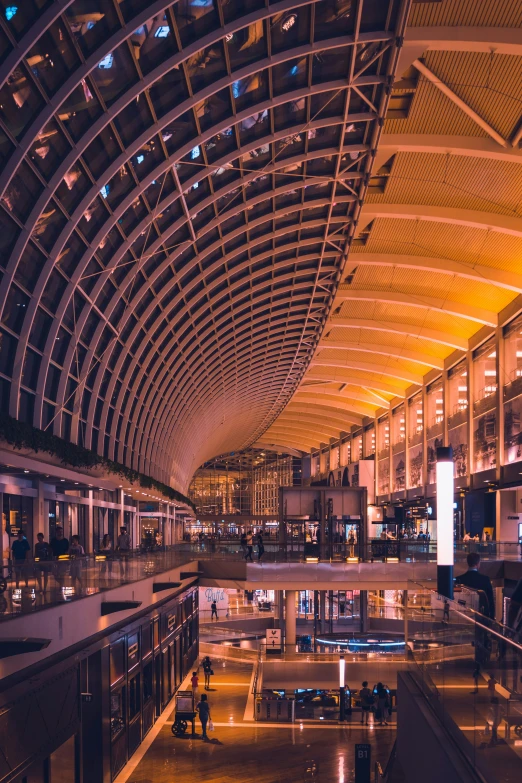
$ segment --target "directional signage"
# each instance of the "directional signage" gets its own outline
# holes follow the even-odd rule
[[[355,783],[371,783],[371,744],[361,743],[359,744],[355,744]]]
[[[266,650],[267,654],[270,653],[281,652],[281,629],[266,629]]]

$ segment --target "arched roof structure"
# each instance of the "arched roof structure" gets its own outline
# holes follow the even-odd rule
[[[284,409],[304,376],[328,317],[366,191],[399,54],[408,0],[175,0],[55,0],[2,1],[0,19],[0,386],[2,409],[9,415],[185,491],[194,470],[211,457],[255,443]]]
[[[511,0],[476,2],[469,0],[446,0],[436,3],[412,3],[392,95],[364,205],[335,302],[314,358],[292,401],[261,439],[266,446],[273,442],[311,449],[328,442],[332,431],[324,426],[318,438],[315,409],[321,410],[327,399],[333,416],[358,411],[364,394],[370,417],[419,383],[428,372],[441,368],[453,351],[467,351],[470,338],[485,327],[496,328],[501,313],[522,293],[522,6]],[[297,414],[301,423],[298,433],[294,427]]]

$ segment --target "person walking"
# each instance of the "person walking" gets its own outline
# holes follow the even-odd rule
[[[80,593],[83,587],[82,582],[83,557],[86,555],[83,547],[80,543],[78,534],[71,537],[71,542],[69,548],[69,556],[71,557],[70,574],[72,582],[72,587],[75,588],[78,581],[79,591]]]
[[[210,711],[210,707],[207,696],[206,694],[202,694],[201,699],[196,706],[196,710],[198,713],[202,728],[202,740],[208,740],[207,729],[207,723],[211,720]]]
[[[36,570],[36,576],[40,594],[44,594],[47,589],[49,574],[49,570],[51,567],[51,562],[53,558],[53,554],[49,543],[44,541],[44,534],[40,532],[37,535],[37,542],[35,545],[35,553],[34,551]]]
[[[247,538],[246,533],[242,532],[240,540],[240,545],[243,555],[246,560],[247,552]]]
[[[191,684],[193,696],[194,701],[197,701],[199,694],[198,688],[199,684],[199,679],[196,671],[193,671],[192,674],[191,680]]]
[[[112,568],[113,564],[112,560],[113,550],[112,541],[109,534],[104,534],[100,548],[100,554],[105,555],[105,559],[102,563],[101,570],[101,574],[105,578],[107,574],[109,580],[112,575]]]
[[[211,604],[211,622],[215,616],[216,621],[218,620],[217,605],[216,601],[214,599]]]
[[[245,556],[245,560],[249,560],[253,562],[252,554],[253,550],[253,537],[252,532],[253,531],[249,530],[246,535],[246,544],[247,552]]]
[[[120,529],[120,534],[117,540],[117,550],[119,554],[120,564],[120,573],[121,577],[127,576],[128,566],[128,562],[131,546],[130,536],[127,532],[127,528],[123,525]]]
[[[362,687],[360,692],[361,708],[361,724],[368,725],[370,712],[374,702],[374,698],[372,693],[368,686],[368,682],[363,680]]]
[[[12,558],[14,569],[16,588],[17,590],[19,587],[20,577],[23,575],[26,587],[28,587],[28,580],[27,557],[30,552],[30,546],[22,530],[20,529],[11,547]]]
[[[262,534],[260,530],[257,535],[258,558],[259,563],[260,562],[265,551]]]
[[[203,659],[202,664],[204,673],[205,681],[205,689],[208,690],[210,689],[210,677],[213,673],[211,660],[208,655]]]

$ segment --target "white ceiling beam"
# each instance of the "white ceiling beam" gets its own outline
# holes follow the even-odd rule
[[[462,25],[444,26],[407,27],[404,42],[405,47],[420,47],[425,51],[459,51],[491,53],[518,56],[522,56],[522,37],[518,28],[498,27],[467,27]]]
[[[350,358],[334,360],[324,360],[319,357],[318,360],[314,358],[310,364],[311,367],[331,367],[341,369],[345,368],[370,372],[379,375],[389,376],[413,384],[422,385],[423,380],[422,375],[411,372],[399,366],[395,362],[387,364],[379,364],[372,362],[365,362]]]
[[[322,406],[344,410],[352,414],[357,414],[360,420],[353,423],[358,424],[362,423],[362,417],[373,416],[374,402],[369,403],[356,399],[352,398],[348,395],[341,398],[335,396],[335,395],[316,397],[313,392],[306,392],[299,390],[296,394],[293,399],[296,403],[307,405],[314,405],[318,404]]]
[[[253,448],[259,448],[279,452],[300,458],[303,456],[303,452],[307,449],[298,449],[281,444],[271,442],[264,437],[260,439],[253,444]]]
[[[404,396],[404,392],[402,388],[389,384],[384,381],[370,378],[359,378],[348,375],[345,376],[330,370],[321,370],[321,368],[315,368],[314,374],[308,373],[298,391],[302,391],[310,389],[314,394],[335,395],[340,395],[346,397],[355,393],[351,391],[347,393],[342,389],[338,389],[328,388],[324,386],[324,382],[342,385],[356,386],[373,390],[382,393],[397,396]],[[317,386],[313,383],[317,380]],[[320,375],[316,374],[319,369]]]
[[[338,317],[331,317],[328,322],[328,326],[332,328],[342,328],[355,329],[362,328],[397,334],[401,334],[417,338],[431,340],[455,349],[462,350],[468,350],[468,340],[442,331],[430,329],[425,327],[397,322],[366,319],[358,319]],[[357,254],[353,254],[350,258],[354,258]]]
[[[312,427],[304,423],[302,425],[291,423],[285,424],[283,420],[279,418],[271,426],[267,431],[273,436],[284,434],[300,433],[304,433],[317,439],[323,442],[328,441],[330,437],[338,437],[339,430],[332,426],[326,427],[318,426]]]
[[[413,351],[394,346],[384,344],[349,341],[343,341],[324,339],[319,344],[319,350],[324,350],[328,349],[356,351],[378,355],[391,356],[397,359],[403,359],[409,361],[413,361],[417,363],[424,364],[429,367],[442,370],[444,366],[444,360],[421,351]]]
[[[517,164],[522,164],[522,149],[515,149],[511,147],[504,148],[490,138],[429,134],[400,133],[396,134],[383,134],[380,140],[373,171],[378,171],[381,165],[395,153],[400,152],[452,155],[499,161]],[[522,134],[522,123],[520,129]]]
[[[351,251],[350,260],[355,260],[358,266],[378,265],[382,266],[412,269],[450,275],[457,275],[477,282],[489,284],[510,290],[522,294],[522,275],[507,271],[478,264],[472,265],[457,261],[439,257],[427,257],[403,254],[364,252]]]
[[[506,215],[454,207],[437,206],[418,204],[366,203],[362,208],[357,228],[358,234],[375,218],[388,218],[414,220],[424,220],[430,222],[437,222],[492,231],[522,238],[522,218]]]
[[[323,405],[321,399],[308,402],[305,400],[293,399],[281,415],[285,416],[289,414],[294,415],[294,414],[307,416],[312,415],[319,415],[325,420],[331,420],[333,415],[331,410],[331,406]],[[339,408],[339,415],[345,424],[349,426],[362,424],[363,416],[352,411]],[[373,406],[376,405],[374,401],[369,402],[370,398],[368,394],[364,401]]]
[[[413,64],[420,73],[433,84],[487,133],[502,146],[507,147],[509,142],[504,139],[494,128],[466,103],[443,82],[423,63],[418,59],[414,59]]]
[[[484,325],[497,326],[498,322],[498,317],[497,313],[476,306],[459,303],[446,299],[408,294],[387,290],[382,291],[346,288],[339,288],[335,298],[336,302],[349,301],[373,301],[382,303],[436,310],[440,312],[473,321]]]
[[[315,412],[308,411],[308,414],[299,414],[291,415],[286,411],[278,418],[277,422],[283,425],[289,424],[301,426],[306,429],[310,428],[313,430],[319,428],[333,428],[336,433],[342,430],[349,429],[355,422],[348,422],[341,408],[337,412],[332,407],[330,417],[320,416]],[[374,402],[374,408],[378,407],[380,403]]]

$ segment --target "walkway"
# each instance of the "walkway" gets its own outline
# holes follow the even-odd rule
[[[316,722],[289,724],[265,724],[252,721],[253,703],[249,697],[252,668],[250,663],[215,660],[209,700],[215,729],[208,742],[189,737],[183,739],[173,738],[171,731],[173,711],[167,709],[164,721],[154,727],[131,761],[118,776],[116,783],[190,783],[196,780],[202,783],[299,783],[303,781],[327,781],[331,783],[354,783],[354,744],[369,741],[373,749],[373,759],[385,766],[395,739],[395,725],[375,729],[360,727],[358,714],[354,714],[354,723],[343,726]],[[314,765],[317,771],[315,776],[309,771]]]

